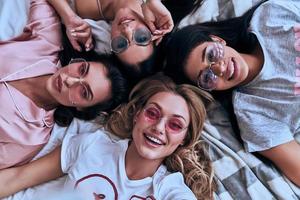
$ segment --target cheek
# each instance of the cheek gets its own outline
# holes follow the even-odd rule
[[[172,144],[172,145],[178,147],[181,143],[182,145],[185,138],[185,134],[181,134],[179,135],[172,135],[170,136],[170,140]]]

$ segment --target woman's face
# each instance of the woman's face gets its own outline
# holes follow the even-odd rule
[[[135,65],[145,60],[150,57],[153,52],[153,42],[154,38],[151,33],[151,32],[148,28],[143,21],[142,15],[128,8],[121,8],[117,13],[112,23],[111,36],[111,41],[112,39],[111,45],[112,49],[116,54],[121,61],[127,64]],[[123,50],[120,52],[116,52],[115,49]]]
[[[136,114],[133,131],[133,141],[132,143],[135,147],[139,155],[145,159],[162,161],[176,150],[179,145],[183,144],[186,137],[188,126],[190,122],[189,110],[186,101],[182,97],[169,92],[160,92],[151,97],[146,104],[143,109]]]
[[[194,83],[200,87],[207,90],[224,90],[232,88],[241,84],[245,81],[248,75],[249,71],[249,67],[244,58],[235,50],[230,47],[226,46],[225,41],[219,42],[215,42],[209,41],[201,44],[194,48],[190,54],[184,67],[184,71],[187,77]]]
[[[94,62],[85,62],[75,62],[61,68],[54,74],[48,79],[46,87],[51,96],[60,104],[66,106],[70,106],[80,108],[88,107],[105,101],[111,98],[111,83],[107,76],[107,71],[102,63]]]

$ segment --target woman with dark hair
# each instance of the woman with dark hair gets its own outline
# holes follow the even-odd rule
[[[61,49],[61,27],[59,19],[52,7],[44,0],[32,0],[30,6],[30,12],[29,21],[21,35],[8,41],[0,41],[0,92],[0,100],[0,169],[23,164],[31,160],[47,142],[50,136],[51,131],[55,120],[61,125],[69,125],[73,116],[83,119],[92,119],[96,117],[100,111],[107,111],[120,103],[126,94],[126,82],[112,60],[106,56],[100,56],[96,59],[90,59],[86,60],[81,58],[72,59],[65,67],[60,68],[58,54]],[[63,108],[68,107],[70,111],[68,115]]]
[[[135,82],[142,78],[153,74],[159,70],[161,64],[158,60],[160,52],[157,46],[160,42],[165,34],[170,32],[173,28],[173,24],[172,16],[176,25],[182,18],[193,10],[195,6],[199,6],[202,1],[196,0],[188,0],[184,1],[178,0],[120,0],[116,1],[108,0],[48,0],[58,12],[67,28],[66,33],[74,49],[81,51],[83,47],[87,51],[93,48],[92,33],[91,26],[82,18],[96,20],[102,20],[111,21],[111,33],[110,49],[114,56],[121,61],[123,71],[128,75],[129,79],[136,79]]]
[[[200,139],[201,134],[206,114],[205,110],[204,101],[211,99],[209,94],[191,85],[177,85],[166,76],[154,76],[142,81],[134,87],[130,94],[128,103],[120,106],[112,114],[105,125],[107,130],[123,139],[115,142],[100,130],[94,134],[81,134],[65,138],[61,146],[48,155],[40,159],[23,166],[0,171],[0,189],[5,186],[6,190],[0,190],[0,198],[20,190],[58,177],[67,174],[65,185],[84,193],[84,199],[136,199],[186,200],[203,199],[213,199],[214,184],[212,167],[204,141]]]
[[[215,23],[205,23],[183,28],[172,36],[168,45],[168,54],[166,72],[180,82],[188,82],[208,91],[216,91],[233,90],[232,103],[245,149],[250,152],[257,152],[269,159],[292,181],[300,187],[300,157],[296,156],[300,150],[300,146],[295,139],[295,135],[299,133],[300,127],[299,109],[300,103],[299,80],[299,72],[300,2],[292,0],[270,0],[259,5],[241,17]]]

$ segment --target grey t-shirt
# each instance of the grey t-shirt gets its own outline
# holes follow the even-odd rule
[[[253,16],[250,23],[250,30],[257,36],[258,40],[262,47],[264,56],[264,64],[262,70],[256,78],[246,85],[237,88],[233,95],[233,103],[235,112],[244,144],[247,151],[252,152],[265,150],[288,142],[294,140],[294,135],[300,131],[300,0],[271,0],[258,7]]]

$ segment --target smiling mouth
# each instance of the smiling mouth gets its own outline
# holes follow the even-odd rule
[[[227,80],[231,81],[229,80],[231,80],[235,77],[236,65],[236,63],[233,57],[232,59],[231,57],[230,62],[228,67]]]
[[[60,93],[61,93],[62,87],[62,80],[60,75],[58,75],[56,79],[56,87],[59,92]]]
[[[122,17],[124,18],[121,18],[118,24],[118,25],[122,25],[127,24],[133,21],[134,21],[134,19],[126,17]]]
[[[156,146],[165,145],[165,143],[160,139],[152,135],[151,135],[144,133],[144,137],[145,137],[147,141]]]

